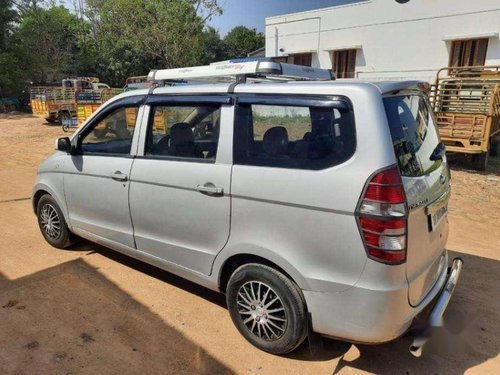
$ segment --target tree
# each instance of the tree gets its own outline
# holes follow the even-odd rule
[[[10,38],[16,18],[16,12],[12,8],[12,1],[8,0],[1,0],[0,3],[0,52],[4,52],[7,47],[9,37]]]
[[[250,29],[244,26],[237,26],[228,33],[223,40],[226,47],[226,52],[229,58],[237,58],[246,57],[251,52],[264,46],[265,42],[265,38],[263,34],[256,31],[256,29]]]
[[[43,5],[44,1],[45,0],[14,0],[12,1],[15,6],[21,17],[30,12],[38,9]]]
[[[43,84],[61,78],[61,75],[69,75],[77,73],[74,64],[77,59],[79,48],[78,34],[82,27],[80,20],[65,8],[60,6],[47,9],[43,8],[36,8],[27,11],[20,22],[18,29],[13,37],[17,56],[24,62],[26,73],[31,76],[31,80],[36,84]]]
[[[153,69],[205,64],[226,58],[225,47],[217,31],[207,25],[212,17],[221,14],[222,10],[218,4],[220,0],[64,0],[74,5],[75,11],[71,12],[62,6],[55,5],[62,0],[0,0],[0,94],[20,92],[31,82],[40,85],[58,81],[65,76],[98,76],[102,81],[114,86],[123,86],[126,76],[143,75]]]
[[[8,95],[19,90],[19,78],[21,74],[20,69],[20,65],[18,60],[11,50],[11,43],[12,34],[14,30],[14,26],[18,16],[13,8],[13,2],[9,0],[1,0],[0,3],[0,97],[4,95]]]
[[[225,45],[221,39],[218,31],[211,27],[208,27],[203,36],[203,55],[202,59],[201,64],[209,64],[213,62],[220,61],[227,59],[227,55]]]
[[[154,68],[172,68],[199,64],[203,59],[203,55],[208,42],[210,35],[205,39],[205,25],[211,17],[222,12],[216,0],[87,0],[85,14],[91,23],[100,67],[105,75],[119,79],[123,82],[125,76],[143,74]]]

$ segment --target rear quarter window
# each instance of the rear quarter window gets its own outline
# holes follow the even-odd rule
[[[238,105],[235,128],[234,157],[234,164],[297,169],[319,170],[337,165],[349,159],[354,153],[356,145],[354,118],[351,107],[347,105],[317,106],[242,103]]]
[[[424,95],[410,94],[412,95],[399,95],[384,98],[384,104],[390,129],[393,145],[401,174],[406,177],[416,177],[425,175],[437,169],[441,165],[442,160],[431,161],[430,157],[439,142],[439,138],[432,114],[432,110],[428,101]]]

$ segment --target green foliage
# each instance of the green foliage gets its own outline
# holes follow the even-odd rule
[[[7,47],[7,42],[12,32],[15,20],[16,20],[16,12],[12,8],[12,1],[8,0],[0,0],[0,52],[5,51]]]
[[[236,57],[242,57],[264,45],[264,36],[254,30],[237,26],[222,39],[217,31],[207,25],[211,18],[223,13],[218,0],[86,0],[72,12],[62,6],[56,6],[56,0],[0,0],[0,96],[19,93],[31,84],[40,85],[59,82],[62,78],[72,76],[98,76],[101,81],[116,87],[122,87],[127,76],[145,75],[152,69],[199,65]]]
[[[15,52],[25,64],[25,69],[31,73],[31,80],[36,84],[43,84],[53,81],[61,75],[70,75],[76,73],[74,63],[77,59],[79,54],[79,32],[81,28],[81,21],[64,7],[53,7],[48,9],[40,8],[29,10],[23,17],[13,38]]]
[[[264,47],[265,39],[264,35],[262,33],[258,33],[255,29],[250,29],[243,26],[237,26],[230,31],[224,38],[224,42],[226,49],[226,53],[229,58],[237,58],[246,57],[248,53],[260,48]]]
[[[170,68],[200,64],[204,59],[207,46],[213,45],[214,38],[210,31],[205,38],[205,23],[214,15],[221,12],[216,0],[139,0],[87,0],[85,15],[90,21],[97,52],[99,73],[113,83],[119,81],[123,82],[127,76],[144,74],[155,68]]]
[[[10,41],[14,28],[15,22],[17,18],[17,14],[12,8],[12,1],[8,0],[0,0],[0,97],[4,95],[8,95],[19,90],[18,80],[20,76],[19,62],[16,57],[11,51],[10,46]]]
[[[13,53],[9,52],[0,52],[0,97],[19,93],[23,90],[24,82],[22,82],[23,72],[21,68],[20,62]]]
[[[224,60],[228,58],[225,45],[218,32],[218,31],[209,26],[203,35],[203,51],[201,63],[205,65],[213,62],[220,61]]]

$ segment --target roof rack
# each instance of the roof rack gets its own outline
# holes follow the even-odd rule
[[[244,83],[250,81],[254,82],[269,81],[328,81],[336,79],[331,70],[308,67],[271,61],[245,61],[243,62],[232,62],[203,66],[158,70],[152,70],[148,76],[148,80],[166,84],[187,83]]]

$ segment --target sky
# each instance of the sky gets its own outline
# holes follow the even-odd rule
[[[265,18],[267,17],[290,13],[327,7],[354,2],[353,0],[219,0],[223,10],[223,15],[218,16],[211,20],[210,25],[219,30],[222,37],[234,27],[240,25],[257,29],[257,31],[264,32]]]
[[[223,15],[214,17],[208,24],[218,30],[222,37],[229,31],[236,26],[243,25],[250,28],[254,28],[261,32],[265,32],[265,18],[267,17],[308,10],[329,7],[363,0],[219,0],[219,3],[223,9]],[[69,9],[74,9],[73,0],[58,0]]]

